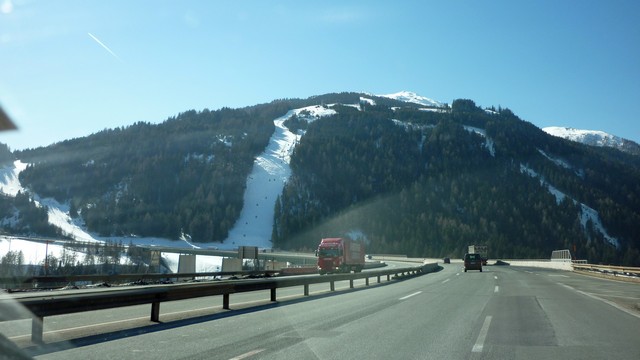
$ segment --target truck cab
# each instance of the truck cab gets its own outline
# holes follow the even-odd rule
[[[364,266],[364,244],[345,238],[323,238],[316,251],[318,271],[322,274],[337,272],[352,272],[350,271],[360,272]]]

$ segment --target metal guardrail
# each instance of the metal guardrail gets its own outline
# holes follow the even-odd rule
[[[387,281],[391,281],[391,276],[418,275],[435,271],[438,267],[437,263],[414,267],[370,271],[352,274],[315,275],[309,276],[223,281],[207,283],[196,283],[161,285],[156,285],[134,288],[113,288],[97,290],[79,290],[67,291],[57,294],[37,292],[15,294],[9,297],[0,298],[0,308],[5,308],[9,306],[8,302],[18,302],[31,312],[27,315],[20,312],[4,315],[2,320],[12,320],[32,318],[32,333],[31,340],[35,343],[43,343],[43,317],[50,316],[146,304],[151,304],[150,321],[159,322],[160,308],[161,302],[187,299],[201,297],[223,295],[223,309],[229,309],[230,294],[263,290],[270,290],[270,301],[276,302],[276,289],[297,286],[304,286],[304,296],[309,296],[309,284],[330,283],[330,291],[335,291],[335,281],[350,281],[350,287],[353,288],[353,281],[359,279],[365,279],[368,287],[370,278],[377,278],[379,284],[382,276],[387,276]]]
[[[575,271],[594,272],[616,276],[621,275],[635,277],[640,277],[640,267],[609,266],[607,265],[583,264],[574,263],[572,266]]]
[[[210,272],[190,273],[170,273],[162,274],[158,273],[140,274],[120,274],[110,275],[106,274],[84,275],[56,275],[25,277],[8,277],[0,278],[0,285],[4,285],[11,292],[16,289],[35,289],[49,286],[59,284],[94,283],[99,282],[113,284],[121,284],[130,281],[155,281],[167,279],[183,279],[208,278],[227,276],[272,276],[278,274],[280,270],[262,270],[259,271]]]

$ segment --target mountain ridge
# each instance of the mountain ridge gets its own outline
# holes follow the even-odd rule
[[[542,256],[558,247],[575,249],[576,256],[592,260],[636,264],[640,258],[633,222],[638,220],[638,166],[630,159],[556,138],[517,117],[510,109],[480,109],[472,100],[457,100],[444,111],[421,111],[424,104],[406,103],[395,99],[362,93],[332,93],[304,99],[285,99],[240,109],[188,111],[157,125],[141,123],[44,148],[15,153],[29,165],[19,176],[29,193],[69,204],[69,217],[83,220],[89,230],[102,236],[157,236],[176,239],[187,235],[196,243],[220,243],[239,225],[251,226],[263,213],[243,218],[241,214],[247,206],[264,207],[268,203],[250,203],[242,197],[250,190],[248,180],[257,163],[275,134],[274,118],[279,120],[296,137],[282,162],[290,161],[291,172],[275,202],[272,233],[265,235],[274,247],[289,249],[312,248],[320,235],[358,233],[365,235],[372,251],[405,253],[414,256],[457,256],[469,242],[488,242],[495,257]],[[586,218],[583,204],[599,215]],[[240,232],[233,236],[238,239],[247,233]],[[613,180],[620,188],[610,187]]]

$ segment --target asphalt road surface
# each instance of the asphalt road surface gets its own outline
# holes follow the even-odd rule
[[[148,323],[149,307],[135,307],[111,310],[107,313],[83,313],[45,319],[45,341],[51,344],[31,354],[44,359],[398,359],[640,359],[640,285],[593,278],[569,272],[530,268],[489,266],[482,272],[472,271],[464,273],[458,264],[449,264],[437,273],[367,287],[357,283],[356,289],[330,293],[323,287],[312,288],[312,297],[301,297],[301,289],[291,289],[288,295],[278,291],[278,303],[269,303],[267,294],[243,294],[247,298],[232,297],[231,311],[221,311],[211,298],[161,304],[161,324]],[[57,336],[74,338],[69,349],[69,343],[52,341]],[[25,335],[16,329],[11,340],[17,341]]]

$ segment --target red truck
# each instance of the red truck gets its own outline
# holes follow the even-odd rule
[[[324,238],[321,241],[316,252],[318,269],[319,273],[322,274],[337,272],[361,272],[364,267],[365,261],[365,248],[363,243],[346,238]]]

